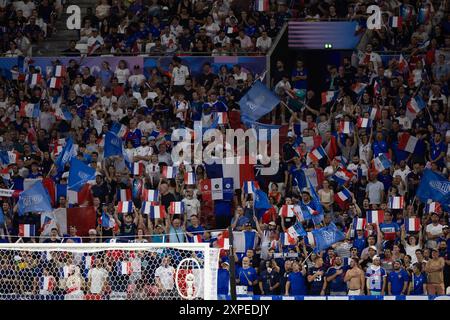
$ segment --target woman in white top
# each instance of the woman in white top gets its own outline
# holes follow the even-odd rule
[[[366,134],[361,135],[361,137],[358,133],[356,136],[358,141],[359,146],[358,149],[359,158],[364,161],[366,165],[370,164],[372,155],[371,144],[372,136],[373,132],[373,128],[372,127],[369,138]]]
[[[214,22],[214,20],[212,16],[210,15],[206,17],[206,22],[203,26],[203,27],[206,31],[206,35],[210,37],[212,40],[220,30],[220,28],[218,24]]]
[[[326,212],[332,212],[332,209],[334,201],[334,192],[333,190],[329,188],[329,181],[324,179],[323,184],[323,188],[318,191],[318,196],[319,194],[320,201],[323,207]]]
[[[127,66],[127,64],[125,60],[120,60],[116,69],[114,73],[115,77],[118,79],[118,83],[122,85],[125,85],[127,82],[130,75],[130,72]]]

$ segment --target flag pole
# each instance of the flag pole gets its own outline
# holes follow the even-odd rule
[[[233,235],[233,230],[231,226],[231,224],[228,228],[229,238],[229,253],[228,253],[230,264],[230,268],[229,272],[230,276],[230,292],[231,300],[237,300],[236,297],[236,281],[235,268],[234,249],[233,240],[234,242]]]

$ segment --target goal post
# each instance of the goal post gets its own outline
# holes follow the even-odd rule
[[[0,300],[157,300],[194,299],[217,300],[217,272],[219,264],[219,249],[211,248],[208,243],[68,243],[62,244],[28,243],[0,243]]]

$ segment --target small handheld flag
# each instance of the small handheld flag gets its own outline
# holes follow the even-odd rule
[[[121,201],[118,203],[117,210],[120,213],[131,213],[133,209],[133,202],[129,201]]]
[[[402,196],[395,196],[389,198],[389,202],[388,207],[391,209],[403,209],[404,207],[404,197]]]
[[[190,172],[186,172],[184,175],[184,183],[188,185],[192,185],[196,183],[195,174],[196,173]]]
[[[133,166],[133,175],[135,175],[142,176],[144,173],[144,164],[142,163],[134,163]]]
[[[35,225],[27,224],[20,224],[19,227],[19,231],[18,235],[21,237],[31,237],[35,236]]]
[[[164,166],[162,170],[162,174],[164,178],[169,179],[175,179],[177,174],[177,167],[169,166]]]
[[[290,217],[294,217],[295,213],[294,212],[294,205],[285,205],[287,204],[283,205],[279,212],[279,215],[285,218]]]
[[[155,219],[164,219],[166,215],[166,211],[164,206],[162,205],[159,205],[155,206],[151,206],[150,209],[150,218]]]
[[[382,210],[368,210],[366,216],[367,223],[370,223],[379,224],[384,222],[384,211]]]
[[[420,231],[421,227],[420,218],[408,218],[405,222],[405,231],[408,232],[416,232]]]
[[[159,197],[159,193],[158,190],[146,189],[142,189],[142,197],[141,197],[143,201],[148,201],[157,202]]]
[[[354,218],[353,223],[353,228],[355,231],[360,230],[365,230],[366,224],[366,219],[360,218]]]
[[[259,185],[257,181],[246,181],[243,186],[244,194],[254,194],[255,190],[259,189]]]
[[[118,189],[117,192],[117,200],[120,201],[131,201],[132,199],[132,193],[130,189]]]
[[[184,203],[180,201],[176,201],[178,202],[171,202],[169,208],[169,214],[173,215],[176,214],[184,214]]]
[[[438,213],[438,214],[442,213],[442,208],[440,203],[436,202],[432,202],[428,204],[427,204],[425,208],[425,212],[428,214],[431,213]]]

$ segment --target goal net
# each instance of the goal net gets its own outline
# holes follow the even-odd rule
[[[219,257],[218,249],[210,248],[208,243],[144,243],[58,244],[17,243],[13,244],[0,244],[0,300],[151,300],[196,299],[217,300],[217,273]]]

